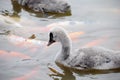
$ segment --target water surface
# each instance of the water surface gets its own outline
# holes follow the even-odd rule
[[[82,47],[103,46],[103,47],[115,50],[120,50],[120,5],[120,1],[118,0],[76,0],[71,0],[69,1],[71,5],[71,13],[61,14],[52,14],[48,13],[44,14],[40,13],[37,13],[27,8],[21,6],[11,0],[0,0],[1,5],[0,6],[0,80],[120,80],[120,71],[119,69],[111,71],[106,71],[102,72],[100,71],[82,72],[80,71],[76,73],[76,72],[65,71],[60,69],[54,62],[54,59],[56,54],[60,49],[60,44],[56,43],[49,47],[46,47],[46,46],[48,39],[48,33],[50,28],[53,27],[61,26],[68,30],[69,36],[70,36],[72,40],[73,50]],[[63,75],[51,76],[49,75],[53,73],[48,67],[49,66],[56,70],[57,71]],[[29,39],[32,38],[34,39]]]

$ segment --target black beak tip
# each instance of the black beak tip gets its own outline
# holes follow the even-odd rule
[[[47,46],[50,46],[50,42],[48,42]]]
[[[55,42],[56,41],[49,41],[47,45],[48,46],[49,46]]]

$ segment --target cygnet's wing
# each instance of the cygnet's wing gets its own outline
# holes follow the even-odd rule
[[[90,68],[97,69],[112,68],[116,67],[114,66],[114,62],[116,58],[116,51],[111,50],[99,47],[92,47],[90,48],[82,48],[80,49],[75,53],[72,54],[75,56],[71,57],[71,59],[68,64],[72,67],[82,68],[85,69],[85,68],[88,69],[92,69]],[[118,59],[117,60],[118,62]]]

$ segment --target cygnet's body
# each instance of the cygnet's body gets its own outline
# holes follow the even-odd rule
[[[61,49],[61,50],[57,55],[55,61],[56,63],[61,64],[65,66],[77,69],[109,69],[120,68],[120,53],[119,51],[115,51],[107,49],[101,47],[97,47],[81,48],[79,49],[75,52],[71,52],[71,42],[69,37],[66,32],[63,28],[61,28],[55,27],[57,28],[53,28],[50,32],[49,37],[50,37],[49,41],[48,46],[55,42],[60,42],[62,46]]]
[[[70,6],[67,1],[68,0],[16,0],[19,4],[23,6],[27,6],[35,11],[40,12],[44,12],[42,13],[46,12],[57,13],[64,13],[70,11]]]

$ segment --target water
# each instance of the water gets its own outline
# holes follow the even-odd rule
[[[46,46],[48,39],[48,33],[50,28],[54,26],[56,27],[60,25],[66,29],[69,33],[70,36],[72,40],[73,49],[75,49],[79,47],[90,46],[88,47],[97,46],[103,46],[103,47],[115,50],[120,50],[120,17],[120,1],[118,0],[85,0],[78,0],[80,1],[72,0],[70,1],[71,5],[71,13],[61,14],[46,14],[44,15],[40,13],[36,13],[24,7],[21,7],[17,4],[10,1],[12,0],[0,0],[1,5],[0,6],[0,14],[5,16],[0,16],[0,80],[120,80],[120,70],[118,69],[115,71],[107,71],[103,72],[99,71],[84,72],[78,71],[77,73],[68,71],[65,72],[58,67],[54,62],[54,59],[56,54],[59,50],[60,48],[60,44],[56,43],[49,47],[46,47]],[[53,72],[47,67],[50,66],[54,72],[54,70],[55,70],[59,72],[60,74],[56,76],[51,75]],[[30,38],[34,38],[35,39],[30,39]]]

